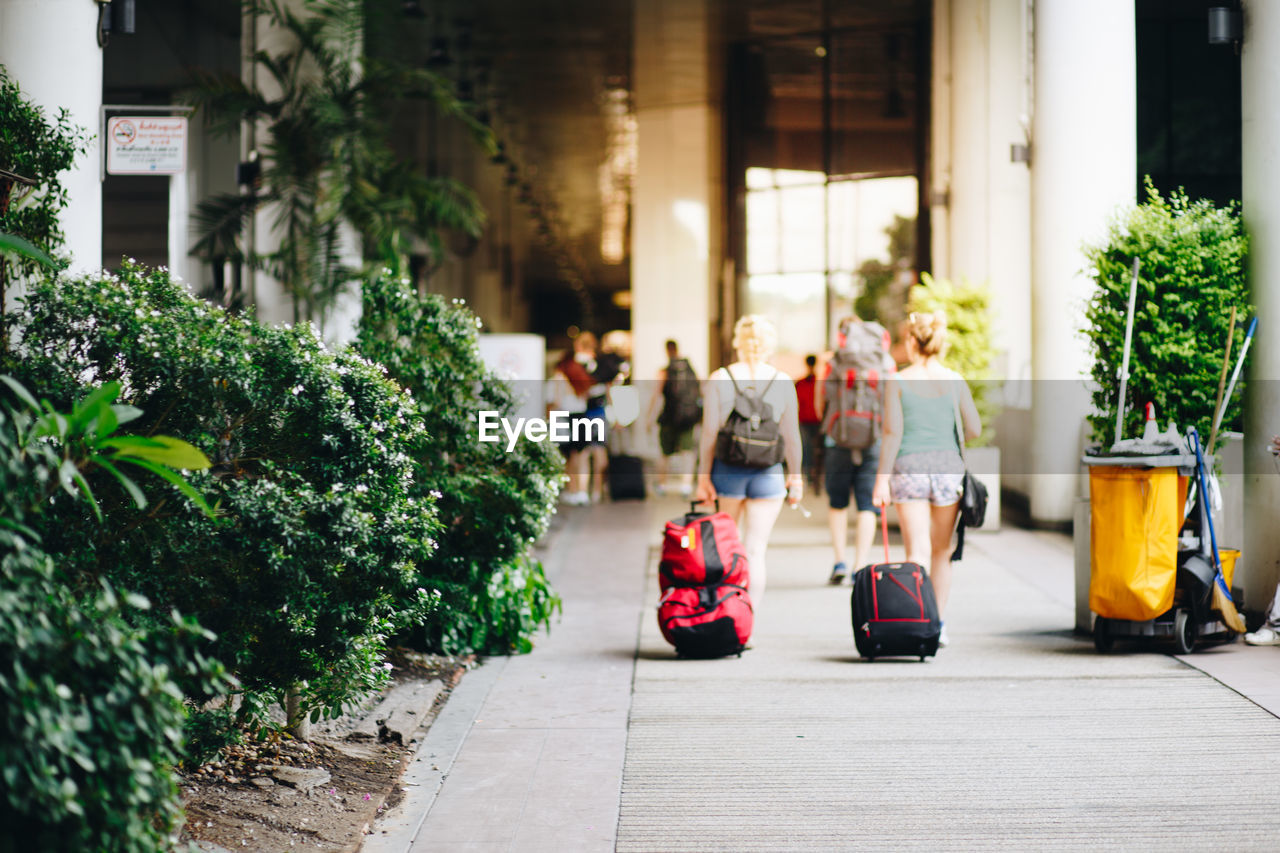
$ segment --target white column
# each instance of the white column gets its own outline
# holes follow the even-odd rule
[[[951,70],[937,99],[947,129],[949,209],[942,226],[949,232],[944,242],[947,252],[942,275],[955,281],[988,282],[992,288],[993,340],[1001,358],[995,368],[999,378],[1026,378],[1030,367],[1029,229],[1030,179],[1026,164],[1011,162],[1010,145],[1025,141],[1021,118],[1027,110],[1026,22],[1022,11],[1026,0],[952,0],[946,10],[941,2],[935,4],[936,26],[947,35],[941,57]]]
[[[951,0],[933,0],[933,25],[931,83],[932,95],[930,151],[931,184],[929,188],[930,208],[932,272],[936,277],[950,279],[952,275],[949,196],[952,166],[951,113],[952,97]]]
[[[1134,200],[1136,181],[1136,95],[1134,3],[1111,0],[1035,0],[1035,66],[1032,185],[1032,320],[1033,394],[1030,501],[1032,518],[1038,522],[1059,523],[1071,520],[1079,460],[1081,428],[1089,404],[1081,381],[1089,372],[1088,350],[1079,333],[1084,324],[1083,310],[1091,289],[1080,245],[1101,240],[1110,217]]]
[[[1029,85],[1029,13],[1026,8],[1028,0],[989,0],[988,102],[989,106],[987,158],[989,223],[986,235],[987,275],[992,287],[993,337],[999,356],[993,372],[996,377],[1023,381],[1031,375],[1031,296],[1028,284],[1031,273],[1031,242],[1030,235],[1031,177],[1027,164],[1011,160],[1011,145],[1025,143],[1030,98]]]
[[[988,153],[991,146],[989,74],[990,54],[988,0],[951,0],[949,37],[951,66],[950,144],[951,154],[949,193],[950,232],[950,277],[958,283],[962,279],[978,282],[988,279],[990,274],[989,233],[991,229],[989,195],[990,162]]]
[[[1280,345],[1280,245],[1280,201],[1273,192],[1280,179],[1280,114],[1275,107],[1280,95],[1280,9],[1274,2],[1248,1],[1244,8],[1245,29],[1242,50],[1242,127],[1243,217],[1250,237],[1248,262],[1252,296],[1260,321],[1248,358],[1245,409],[1245,440],[1243,449],[1245,540],[1237,583],[1244,588],[1246,608],[1258,611],[1266,606],[1280,577],[1280,524],[1280,477],[1264,447],[1270,437],[1280,433]]]
[[[273,27],[265,15],[256,15],[246,12],[242,20],[242,38],[245,43],[246,57],[242,64],[242,75],[247,85],[259,88],[268,99],[279,97],[279,89],[271,75],[251,61],[254,52],[261,51],[274,55],[293,47],[295,43],[291,34]],[[248,277],[257,320],[269,324],[292,323],[295,314],[293,300],[280,281],[265,272],[251,272]],[[279,248],[279,239],[273,232],[272,225],[277,215],[276,205],[260,207],[248,226],[252,233],[252,249],[261,255]],[[246,160],[251,150],[264,148],[267,138],[265,123],[260,122],[257,127],[246,131],[253,137],[245,147]],[[288,0],[285,4],[301,15],[304,11],[299,0]]]
[[[633,81],[637,120],[637,163],[632,202],[632,318],[635,376],[649,380],[665,362],[664,340],[674,338],[702,376],[707,373],[713,298],[719,275],[719,226],[722,214],[722,188],[719,102],[708,56],[713,0],[648,0],[635,4]]]
[[[64,249],[72,255],[71,272],[98,270],[101,266],[102,234],[102,192],[100,174],[99,118],[102,103],[103,61],[96,34],[98,6],[86,0],[0,0],[0,60],[27,99],[42,107],[50,121],[63,107],[69,111],[71,122],[93,137],[86,153],[78,156],[72,169],[61,176],[70,201],[59,217],[65,239]]]

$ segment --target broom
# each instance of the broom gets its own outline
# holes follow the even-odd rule
[[[1237,313],[1236,307],[1232,306],[1230,314],[1229,327],[1226,349],[1224,356],[1214,409],[1212,426],[1207,447],[1206,454],[1212,456],[1216,441],[1219,423],[1219,414],[1221,410],[1226,380],[1230,366],[1230,359]]]
[[[1209,533],[1212,561],[1215,571],[1215,575],[1212,586],[1212,607],[1222,615],[1223,621],[1233,632],[1244,634],[1247,629],[1244,621],[1237,611],[1224,578],[1208,499],[1207,477],[1198,434],[1193,427],[1188,430],[1195,452],[1197,463],[1197,476],[1201,507]],[[1203,542],[1203,530],[1201,536]]]

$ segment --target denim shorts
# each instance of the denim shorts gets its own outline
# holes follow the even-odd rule
[[[851,494],[858,511],[869,511],[879,514],[879,509],[872,502],[881,445],[877,442],[873,447],[862,450],[862,462],[855,465],[852,460],[852,450],[837,446],[827,447],[824,452],[824,479],[830,508],[836,510],[849,507]]]
[[[751,468],[727,464],[715,458],[711,468],[711,479],[718,495],[725,498],[778,499],[785,497],[787,493],[782,463],[777,463],[766,468]]]

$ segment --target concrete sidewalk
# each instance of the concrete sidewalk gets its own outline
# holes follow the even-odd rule
[[[411,768],[406,799],[370,836],[364,851],[585,851],[1133,848],[1272,850],[1280,846],[1280,792],[1259,774],[1280,755],[1280,721],[1265,709],[1280,706],[1280,649],[1229,646],[1187,657],[1226,684],[1171,656],[1127,645],[1114,655],[1098,656],[1087,638],[1073,637],[1072,542],[1065,536],[1012,529],[969,537],[947,616],[952,645],[929,662],[859,661],[852,645],[847,589],[824,585],[830,561],[821,511],[808,520],[784,511],[769,554],[769,582],[750,650],[737,660],[677,661],[655,627],[656,553],[661,521],[681,511],[675,500],[575,509],[556,540],[547,568],[565,601],[564,617],[531,655],[490,661],[463,679]]]

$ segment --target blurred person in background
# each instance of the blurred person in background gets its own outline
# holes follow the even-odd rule
[[[802,444],[802,469],[809,486],[816,495],[821,493],[822,442],[821,418],[817,406],[817,394],[819,382],[816,371],[817,365],[817,355],[811,354],[805,357],[806,375],[795,382],[798,404],[798,415]]]
[[[656,422],[661,453],[658,463],[656,492],[660,495],[674,492],[678,489],[680,495],[687,498],[692,494],[694,453],[697,449],[695,438],[695,428],[702,419],[702,396],[701,383],[689,361],[679,354],[678,342],[667,339],[665,346],[668,363],[658,374],[659,387],[651,399],[647,421],[650,425]]]

